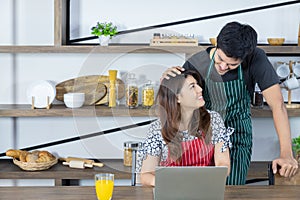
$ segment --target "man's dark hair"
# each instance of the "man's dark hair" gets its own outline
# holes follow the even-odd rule
[[[227,57],[230,57],[243,60],[247,55],[252,53],[256,47],[257,43],[257,34],[255,30],[249,25],[245,24],[241,24],[237,22],[230,22],[225,25],[221,30],[218,36],[217,37],[217,48],[219,48],[225,53]]]

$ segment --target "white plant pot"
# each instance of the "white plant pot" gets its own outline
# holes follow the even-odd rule
[[[106,36],[102,35],[100,36],[99,37],[99,44],[102,46],[108,46],[109,40],[110,40],[110,36]]]

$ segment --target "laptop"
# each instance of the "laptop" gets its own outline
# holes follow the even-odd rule
[[[194,199],[201,200],[199,199],[210,200],[223,200],[224,196],[227,173],[227,167],[215,166],[205,166],[201,167],[191,166],[186,166],[182,167],[156,167],[155,177],[154,200],[183,199]]]

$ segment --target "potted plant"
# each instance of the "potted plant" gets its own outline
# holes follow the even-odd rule
[[[102,22],[104,23],[97,22],[96,26],[95,26],[91,28],[92,32],[90,33],[92,34],[99,37],[99,39],[100,45],[105,46],[109,45],[108,44],[109,39],[110,39],[118,33],[117,28],[118,27],[112,24],[114,23],[110,22]]]
[[[292,139],[292,145],[293,151],[295,155],[297,161],[299,162],[300,160],[300,136],[297,137]]]

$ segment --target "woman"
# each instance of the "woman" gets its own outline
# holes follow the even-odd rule
[[[154,122],[150,125],[146,139],[143,143],[143,147],[138,153],[137,171],[141,172],[141,184],[146,185],[155,186],[155,167],[159,165],[162,166],[227,166],[230,173],[230,166],[229,151],[226,147],[231,147],[230,139],[230,135],[234,130],[230,128],[226,131],[223,121],[218,113],[206,110],[204,106],[205,102],[202,95],[203,81],[198,82],[195,80],[202,80],[201,76],[197,72],[187,70],[181,74],[169,80],[162,80],[157,96],[159,115],[159,119]]]

